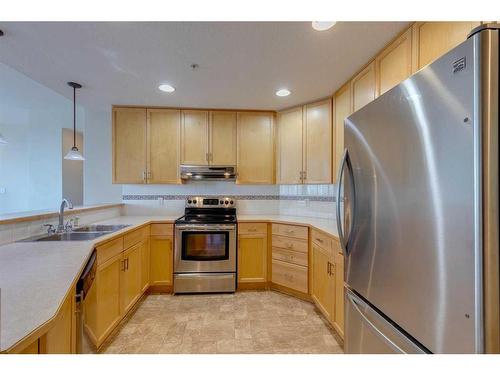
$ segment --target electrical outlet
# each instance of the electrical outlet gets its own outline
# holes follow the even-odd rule
[[[159,197],[158,200],[159,205],[162,206],[164,205],[164,199],[163,197]]]
[[[0,194],[5,194],[6,192],[6,188],[4,187],[0,187]]]

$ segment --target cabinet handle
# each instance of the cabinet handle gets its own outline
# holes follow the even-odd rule
[[[148,179],[152,179],[152,172],[150,171],[147,172],[147,177]]]
[[[331,264],[331,275],[334,276],[336,271],[336,267],[335,264]]]
[[[129,266],[129,259],[127,258],[125,259],[126,265],[126,270],[128,270]]]
[[[293,249],[293,244],[287,244],[289,243],[285,244],[285,247],[288,249]]]
[[[330,275],[330,262],[327,262],[327,274]]]
[[[145,182],[146,182],[147,174],[145,170],[144,170],[142,174],[143,180]]]
[[[121,261],[122,265],[121,271],[123,271],[123,273],[126,269],[125,263],[125,259]]]
[[[303,171],[303,181],[304,183],[307,178],[307,174],[306,171]]]
[[[285,233],[289,234],[293,234],[296,232],[293,230],[285,230]]]

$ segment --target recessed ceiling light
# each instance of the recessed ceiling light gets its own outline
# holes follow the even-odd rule
[[[168,84],[162,84],[158,86],[158,89],[164,92],[171,93],[175,91],[175,88],[172,86]]]
[[[282,88],[284,89],[279,89],[275,94],[280,97],[285,97],[290,95],[292,93],[287,89]]]
[[[312,21],[312,28],[318,31],[324,31],[329,29],[333,27],[336,23],[335,21]]]

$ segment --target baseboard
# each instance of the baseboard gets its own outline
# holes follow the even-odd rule
[[[270,289],[301,299],[312,303],[313,302],[309,294],[292,289],[281,285],[270,282]]]
[[[148,294],[172,294],[173,292],[173,286],[171,285],[150,285],[147,291]]]
[[[246,290],[268,290],[269,288],[269,283],[267,282],[247,282],[243,283],[239,282],[237,287],[237,291]]]

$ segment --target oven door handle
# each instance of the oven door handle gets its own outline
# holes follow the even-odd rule
[[[232,231],[236,230],[236,226],[232,225],[212,225],[208,226],[198,225],[176,225],[175,229],[182,231],[214,231],[225,230]]]

